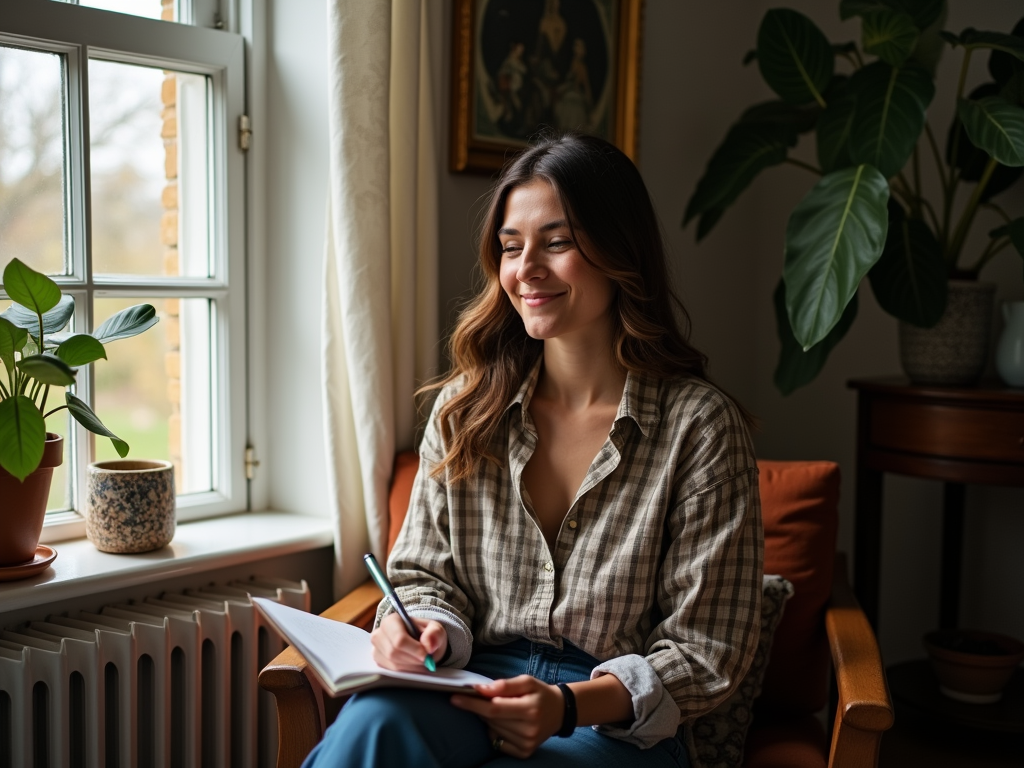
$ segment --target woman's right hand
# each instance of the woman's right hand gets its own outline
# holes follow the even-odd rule
[[[382,667],[398,671],[413,672],[425,672],[424,661],[429,652],[438,663],[447,650],[447,634],[442,624],[433,620],[412,619],[422,634],[419,641],[414,640],[408,633],[398,613],[389,613],[371,634],[374,661]]]

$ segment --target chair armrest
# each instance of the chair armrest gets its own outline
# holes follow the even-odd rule
[[[842,553],[837,553],[830,604],[826,611],[825,621],[838,688],[838,703],[833,730],[829,768],[863,768],[876,765],[882,733],[892,726],[894,717],[892,704],[876,637],[847,580],[846,560]]]
[[[274,695],[277,703],[278,733],[278,768],[298,768],[307,755],[320,740],[329,723],[325,714],[324,691],[303,656],[294,648],[288,647],[266,666],[259,675],[259,685]],[[382,592],[369,579],[320,615],[339,621],[365,627],[372,623]]]

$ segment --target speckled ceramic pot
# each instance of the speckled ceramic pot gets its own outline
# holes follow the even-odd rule
[[[899,322],[899,342],[901,365],[913,384],[949,386],[969,386],[978,382],[988,360],[989,344],[994,307],[995,284],[950,279],[946,310],[939,322],[932,328],[919,328],[903,321]]]
[[[89,464],[88,472],[86,519],[86,535],[99,551],[115,553],[138,553],[150,551],[165,546],[173,538],[176,523],[173,466],[170,462],[151,460],[115,460]]]

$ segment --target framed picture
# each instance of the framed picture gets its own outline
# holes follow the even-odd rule
[[[454,0],[452,107],[450,162],[451,171],[489,173],[499,170],[510,156],[528,144],[530,138],[546,128],[583,131],[610,140],[636,161],[642,0]]]

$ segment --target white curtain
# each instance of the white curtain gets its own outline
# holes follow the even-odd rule
[[[436,372],[438,335],[437,308],[437,169],[429,52],[430,0],[328,0],[329,112],[330,165],[323,299],[323,380],[329,484],[335,512],[335,598],[367,578],[361,555],[371,550],[380,559],[384,558],[388,529],[387,490],[396,450],[412,447],[416,418],[413,389]]]

